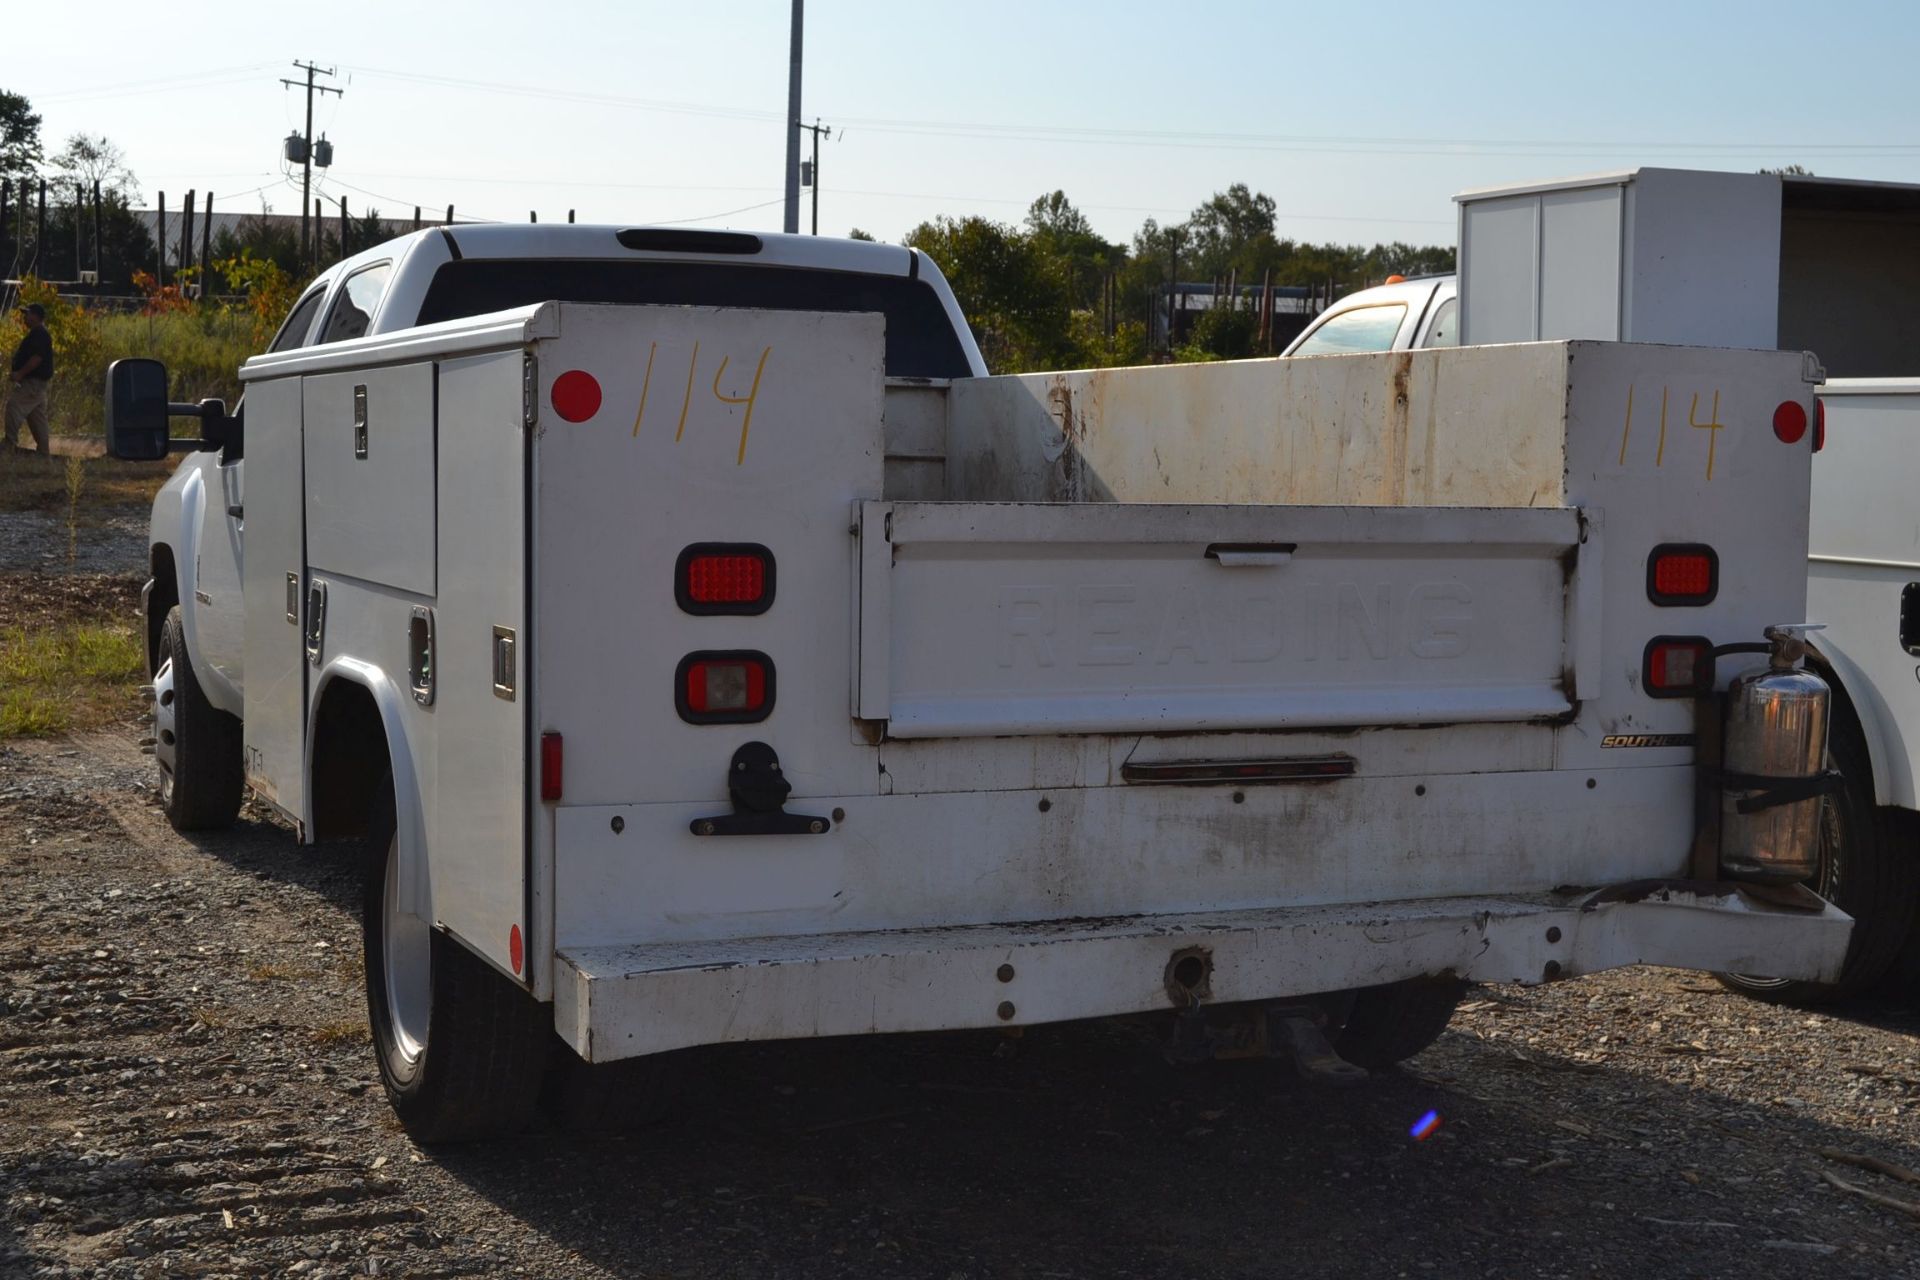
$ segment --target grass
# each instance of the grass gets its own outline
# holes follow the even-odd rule
[[[252,964],[246,972],[249,979],[257,981],[291,981],[312,976],[311,971],[269,962]]]
[[[140,709],[138,689],[145,676],[144,644],[131,621],[73,620],[33,629],[17,626],[0,629],[0,739],[46,736],[129,721]]]
[[[325,1047],[365,1041],[367,1037],[367,1029],[364,1021],[360,1019],[343,1019],[324,1023],[314,1028],[310,1035],[315,1044]]]

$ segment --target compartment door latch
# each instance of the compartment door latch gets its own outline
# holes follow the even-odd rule
[[[744,744],[734,753],[729,767],[728,788],[733,807],[732,814],[693,819],[689,828],[695,836],[825,834],[833,825],[828,817],[788,813],[782,808],[792,789],[770,744],[756,741]]]

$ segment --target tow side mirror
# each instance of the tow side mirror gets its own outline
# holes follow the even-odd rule
[[[111,362],[107,374],[105,423],[108,455],[128,461],[151,461],[166,457],[170,451],[168,385],[165,367],[160,361],[142,358],[128,358]]]

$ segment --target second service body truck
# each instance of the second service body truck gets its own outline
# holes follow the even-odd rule
[[[558,1037],[569,1059],[605,1065],[734,1041],[1036,1024],[1163,1010],[1179,1057],[1271,1047],[1326,1078],[1389,1065],[1434,1040],[1469,980],[1540,982],[1637,962],[1831,980],[1845,953],[1851,921],[1802,887],[1824,780],[1825,688],[1795,667],[1806,613],[1808,446],[1776,437],[1780,412],[1814,412],[1814,366],[1800,355],[1583,342],[989,378],[943,279],[923,255],[896,247],[759,235],[567,226],[433,229],[387,243],[329,270],[243,375],[245,407],[171,405],[157,364],[123,360],[109,376],[110,440],[120,457],[188,456],[155,503],[148,610],[161,790],[179,827],[231,823],[246,789],[282,812],[304,842],[357,837],[367,849],[366,967],[375,1052],[396,1110],[423,1139],[479,1137],[526,1121]],[[199,441],[168,441],[168,415],[199,418]]]

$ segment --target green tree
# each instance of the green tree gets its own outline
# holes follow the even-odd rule
[[[1088,309],[1098,305],[1106,276],[1124,260],[1125,252],[1097,235],[1084,215],[1073,206],[1063,191],[1057,190],[1035,200],[1029,208],[1025,223],[1028,236],[1038,254],[1052,259],[1069,284],[1073,308]]]
[[[849,230],[848,238],[855,241],[872,242],[876,242],[876,237],[870,233],[856,227]]]
[[[1264,238],[1271,243],[1275,232],[1276,205],[1272,198],[1263,193],[1252,192],[1246,184],[1236,183],[1195,209],[1187,222],[1192,240],[1191,250],[1194,278],[1206,279],[1238,268],[1244,272],[1256,264],[1242,259],[1248,249]]]
[[[913,228],[903,243],[928,255],[946,276],[991,368],[1007,373],[1063,367],[1075,349],[1070,333],[1071,307],[1069,282],[1058,261],[1039,251],[1032,238],[1007,225],[976,217],[956,219],[942,216]]]
[[[32,111],[30,101],[24,96],[0,89],[0,179],[12,179],[32,176],[37,170],[43,155],[39,131],[42,117]]]

